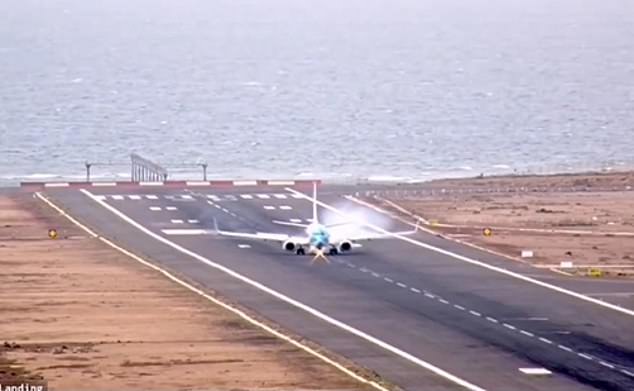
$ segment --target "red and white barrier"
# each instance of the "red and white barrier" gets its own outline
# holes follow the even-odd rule
[[[125,181],[109,182],[21,182],[20,187],[26,190],[37,190],[61,188],[87,188],[94,187],[105,188],[109,187],[134,188],[141,187],[145,188],[164,187],[178,188],[197,187],[220,187],[275,186],[298,186],[311,185],[315,182],[320,184],[322,180],[223,180],[201,181],[176,181],[154,182],[129,182]]]

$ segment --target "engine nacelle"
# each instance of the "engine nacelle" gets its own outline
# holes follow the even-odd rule
[[[338,251],[341,252],[346,252],[351,250],[352,248],[352,243],[348,240],[343,240],[338,246]]]
[[[296,248],[296,246],[294,242],[290,241],[285,241],[283,244],[283,249],[287,251],[294,251]]]

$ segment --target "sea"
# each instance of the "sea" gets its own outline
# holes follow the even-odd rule
[[[21,181],[84,179],[86,162],[92,163],[92,179],[129,179],[131,153],[137,153],[166,167],[172,178],[202,178],[202,164],[208,164],[208,178],[322,178],[336,180],[426,180],[430,178],[515,173],[634,169],[634,0],[101,0],[3,0],[0,4],[0,184],[15,184]]]

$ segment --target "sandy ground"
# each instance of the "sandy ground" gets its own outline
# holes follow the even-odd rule
[[[574,267],[566,271],[578,274],[596,275],[599,270],[602,275],[623,277],[634,274],[634,190],[634,173],[508,177],[434,181],[419,188],[383,195],[383,199],[388,199],[428,220],[433,229],[460,240],[483,246],[532,263],[545,266],[557,266],[564,262],[573,262]],[[533,251],[534,256],[530,258],[521,258],[522,249]],[[494,234],[488,238],[483,235],[483,228],[491,228]]]
[[[254,327],[227,311],[190,292],[84,234],[39,201],[24,195],[0,198],[0,385],[20,379],[45,379],[53,389],[93,390],[132,389],[190,389],[247,390],[292,389],[366,389],[357,382],[314,357]],[[48,227],[56,227],[61,235],[57,240],[47,239]]]

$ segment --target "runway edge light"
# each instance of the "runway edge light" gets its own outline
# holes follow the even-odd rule
[[[56,229],[52,228],[48,230],[48,235],[50,239],[57,239],[58,237],[58,233]]]

